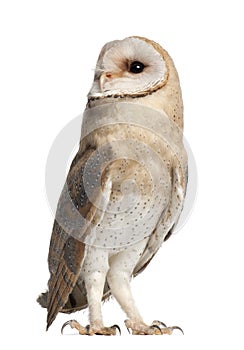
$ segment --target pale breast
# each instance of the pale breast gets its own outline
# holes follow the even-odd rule
[[[89,243],[96,246],[114,250],[122,249],[150,236],[161,218],[169,203],[172,195],[172,168],[178,160],[180,164],[185,155],[181,151],[181,133],[163,113],[132,104],[126,107],[125,102],[117,105],[113,104],[97,109],[100,113],[99,118],[95,118],[94,111],[90,111],[84,116],[83,135],[96,149],[87,163],[84,179],[88,196],[100,213],[100,218],[89,237]],[[101,199],[97,201],[99,191]]]

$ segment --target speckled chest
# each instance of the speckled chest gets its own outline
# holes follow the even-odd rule
[[[181,136],[169,120],[163,115],[157,111],[132,104],[113,104],[104,106],[98,108],[85,114],[83,124],[82,135],[91,143],[96,141],[96,150],[88,160],[84,177],[84,182],[86,186],[86,192],[99,213],[99,219],[93,227],[86,243],[99,247],[115,250],[121,249],[134,244],[149,236],[154,230],[170,200],[172,189],[172,168],[176,157],[179,161],[180,155],[177,139]]]

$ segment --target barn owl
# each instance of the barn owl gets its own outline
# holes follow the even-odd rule
[[[47,292],[40,295],[38,301],[42,306],[47,308],[47,330],[59,312],[69,313],[86,308],[89,309],[89,326],[83,326],[75,320],[67,321],[62,328],[67,325],[78,330],[80,334],[115,335],[120,328],[116,325],[110,327],[104,325],[102,315],[102,301],[112,295],[117,301],[126,315],[125,325],[132,334],[171,334],[177,326],[169,327],[159,321],[154,321],[150,324],[145,323],[137,307],[130,288],[130,280],[145,269],[160,247],[171,235],[182,211],[187,185],[187,155],[182,141],[183,119],[183,106],[179,78],[171,57],[159,44],[142,37],[130,37],[107,43],[101,50],[96,66],[94,79],[83,116],[79,149],[71,164],[58,204],[50,243],[48,260],[50,275]]]

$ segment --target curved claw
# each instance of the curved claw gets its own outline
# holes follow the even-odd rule
[[[178,326],[171,326],[173,327],[169,327],[173,330],[177,329],[181,331],[184,336],[184,333],[182,329],[183,328],[181,328]]]
[[[121,337],[121,330],[119,326],[115,324],[116,325],[111,326],[112,329],[116,329],[120,332],[119,333]],[[127,329],[128,331],[128,328]]]
[[[149,327],[153,329],[157,329],[161,332],[159,333],[162,333],[161,330],[161,329],[158,325],[154,324]]]
[[[68,320],[70,321],[65,322],[62,327],[61,329],[61,333],[63,336],[63,331],[66,326],[69,325],[71,326],[71,322],[76,320]]]
[[[154,320],[156,321],[153,321],[152,325],[156,325],[165,327],[166,328],[167,328],[166,324],[158,320]]]
[[[130,330],[131,329],[126,326],[128,333],[131,334]]]

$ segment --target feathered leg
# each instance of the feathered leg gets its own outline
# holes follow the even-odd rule
[[[110,258],[110,262],[111,266],[107,278],[111,291],[123,310],[126,314],[128,318],[125,322],[125,324],[128,330],[131,329],[133,334],[153,335],[172,334],[174,329],[179,329],[182,331],[179,327],[168,327],[163,323],[159,321],[154,321],[151,326],[146,325],[143,320],[137,308],[134,300],[132,294],[130,286],[130,280],[135,266],[143,250],[145,245],[144,240],[135,246],[129,247],[124,251]]]
[[[84,327],[80,325],[77,321],[73,320],[67,322],[64,326],[68,324],[73,328],[76,328],[80,334],[95,335],[93,334],[106,335],[116,335],[116,329],[120,331],[119,327],[115,325],[111,327],[105,327],[103,323],[102,313],[101,308],[101,304],[106,276],[109,268],[108,261],[108,254],[101,249],[93,247],[89,247],[86,257],[81,270],[81,275],[85,282],[89,312],[89,317],[90,325]]]

